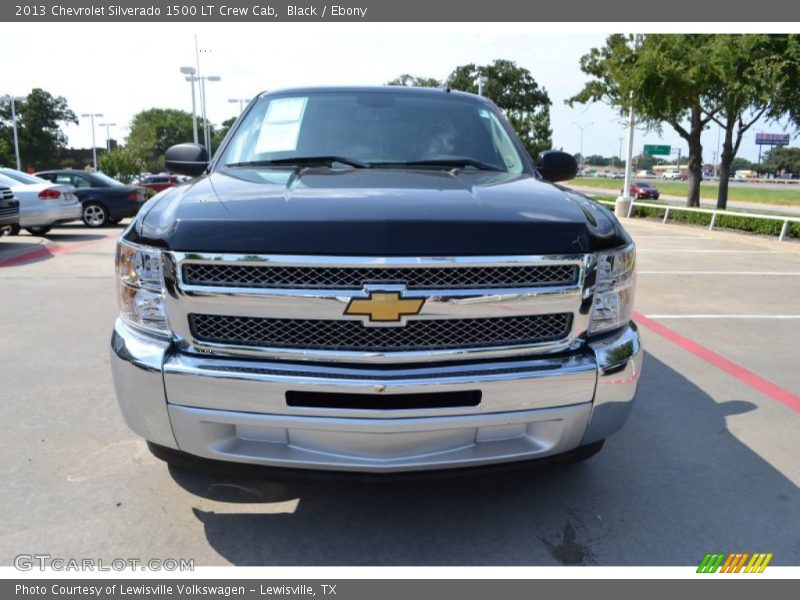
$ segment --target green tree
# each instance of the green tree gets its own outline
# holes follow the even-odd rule
[[[106,152],[98,157],[98,165],[101,171],[114,178],[125,183],[129,183],[137,176],[145,170],[145,165],[143,160],[135,155],[135,153],[128,147],[118,147],[109,152]]]
[[[193,138],[192,117],[190,113],[181,110],[154,108],[137,113],[131,123],[130,132],[127,138],[127,147],[134,157],[141,160],[146,170],[159,171],[163,169],[165,152],[172,145],[185,142],[191,142]],[[202,132],[203,122],[199,120],[198,129]]]
[[[800,88],[800,52],[797,35],[677,35],[655,34],[645,36],[638,48],[634,48],[626,36],[616,34],[608,37],[604,47],[593,49],[581,59],[581,69],[591,78],[579,93],[567,100],[568,104],[605,101],[625,114],[632,105],[641,122],[649,129],[660,131],[663,123],[670,125],[688,144],[689,184],[687,198],[687,206],[699,206],[699,187],[702,176],[702,131],[714,121],[726,132],[721,161],[722,168],[718,206],[725,208],[727,201],[727,181],[732,163],[744,135],[760,118],[776,119],[787,116],[796,123],[800,112],[797,99]]]
[[[764,173],[769,173],[776,176],[780,176],[787,173],[790,173],[795,176],[800,175],[800,148],[796,147],[777,147],[770,150],[765,156],[760,166],[760,171]]]
[[[660,131],[663,123],[667,123],[689,144],[688,164],[689,178],[687,206],[699,206],[699,193],[702,176],[702,154],[701,133],[721,108],[716,104],[705,104],[710,86],[711,72],[705,63],[712,35],[673,35],[655,34],[644,36],[639,46],[635,47],[628,35],[614,34],[607,37],[605,47],[594,48],[580,59],[581,70],[591,78],[579,93],[565,101],[571,106],[575,104],[603,101],[618,109],[621,115],[626,115],[632,105],[639,121],[650,130]]]
[[[0,125],[0,165],[16,165],[15,158],[12,145],[2,136],[2,125]]]
[[[552,104],[546,90],[538,85],[529,70],[518,66],[513,61],[498,59],[491,64],[480,66],[469,64],[457,67],[448,77],[447,84],[453,89],[475,93],[479,92],[476,78],[480,75],[488,78],[482,92],[501,109],[530,154],[535,160],[542,151],[552,148],[552,132],[550,121],[549,108]]]
[[[604,167],[608,165],[608,159],[600,155],[588,155],[584,161],[584,165],[599,166]]]
[[[237,119],[237,117],[231,117],[221,123],[220,129],[214,129],[212,137],[213,145],[212,150],[219,148],[226,135]]]
[[[729,174],[735,174],[739,170],[752,170],[756,167],[753,163],[746,159],[739,157],[735,157],[731,162],[729,169]]]
[[[429,87],[436,88],[442,86],[442,82],[432,77],[419,77],[408,74],[403,74],[388,82],[386,85],[393,86],[416,87]]]
[[[78,120],[73,112],[69,109],[67,101],[64,97],[54,96],[40,88],[34,88],[23,102],[14,103],[17,114],[17,128],[20,153],[23,169],[28,168],[40,169],[58,166],[57,162],[61,151],[67,145],[67,138],[61,128],[63,124],[72,123],[77,124]],[[11,120],[11,109],[9,101],[2,101],[0,107],[0,158],[4,163],[15,164],[13,152],[13,126]]]
[[[791,116],[796,107],[796,99],[800,89],[793,86],[792,78],[797,66],[787,62],[787,56],[798,56],[797,48],[800,38],[795,35],[774,35],[748,34],[744,35],[717,35],[712,38],[705,60],[712,77],[708,103],[718,105],[721,110],[712,118],[723,130],[722,152],[720,158],[720,180],[718,192],[717,207],[723,209],[727,207],[729,177],[736,171],[733,164],[745,134],[760,119],[777,120]],[[793,96],[795,100],[787,103],[786,96]]]

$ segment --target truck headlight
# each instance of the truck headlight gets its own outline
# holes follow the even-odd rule
[[[635,246],[631,244],[623,249],[611,252],[602,252],[597,254],[597,265],[594,301],[587,333],[592,334],[600,333],[620,327],[630,321],[632,313],[635,287]]]
[[[169,332],[164,302],[161,251],[132,244],[119,239],[116,254],[116,266],[120,315],[126,322],[136,327],[163,335]]]

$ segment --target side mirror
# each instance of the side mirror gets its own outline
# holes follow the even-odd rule
[[[538,163],[536,169],[544,179],[551,182],[555,182],[567,180],[574,178],[577,174],[578,170],[578,166],[577,162],[573,156],[567,153],[560,151],[550,150],[540,154]]]
[[[165,152],[165,166],[168,171],[193,177],[201,174],[206,170],[209,160],[208,153],[205,147],[198,144],[190,143],[183,143],[172,146]]]

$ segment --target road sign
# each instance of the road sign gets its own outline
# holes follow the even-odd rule
[[[644,145],[644,153],[648,155],[667,155],[671,154],[671,146],[667,145]]]
[[[775,146],[787,146],[790,142],[790,134],[757,133],[756,136],[756,144],[760,146],[764,145]]]

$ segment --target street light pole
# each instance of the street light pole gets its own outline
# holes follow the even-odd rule
[[[21,162],[19,150],[17,123],[16,108],[15,103],[25,101],[26,97],[7,95],[0,98],[0,100],[6,100],[10,101],[11,114],[12,120],[13,138],[17,169],[17,170],[21,172]]]
[[[217,82],[221,81],[221,76],[210,75],[212,76],[199,76],[200,84],[201,106],[204,129],[204,140],[209,156],[212,156],[212,150],[211,129],[207,119],[207,115],[206,111],[207,105],[206,101],[205,84],[206,81]]]
[[[180,72],[188,77],[184,78],[189,82],[191,87],[192,107],[193,138],[194,143],[198,144],[198,131],[197,122],[196,103],[195,94],[196,68],[189,66],[180,67]]]
[[[231,103],[239,103],[240,107],[240,113],[243,112],[244,104],[250,101],[250,99],[240,98],[235,98],[233,99],[229,99],[228,102]]]
[[[478,94],[479,96],[483,96],[483,92],[484,86],[488,81],[488,77],[483,75],[479,73],[477,78],[478,90]]]
[[[95,131],[95,125],[94,121],[95,117],[103,117],[103,113],[86,113],[81,115],[82,118],[89,117],[91,118],[92,138],[92,144],[93,160],[94,170],[97,171],[97,156],[96,152]]]
[[[583,140],[584,130],[593,125],[593,122],[588,123],[583,125],[573,122],[574,125],[579,128],[580,132],[580,159],[579,172],[582,172],[585,164],[583,152]]]
[[[629,217],[633,206],[633,200],[630,193],[632,164],[635,122],[635,115],[633,105],[633,91],[631,91],[630,98],[631,104],[629,110],[627,144],[627,156],[625,170],[624,185],[621,196],[618,197],[615,206],[615,212],[618,216]],[[643,38],[643,34],[636,34],[634,40],[634,50],[637,51]]]
[[[106,128],[107,138],[106,143],[107,141],[106,148],[109,153],[111,151],[110,140],[110,127],[115,127],[118,125],[115,123],[99,123],[99,126],[104,127]]]

